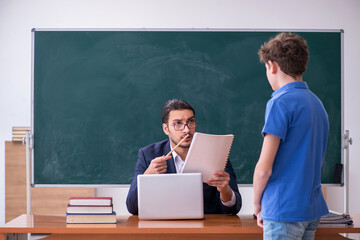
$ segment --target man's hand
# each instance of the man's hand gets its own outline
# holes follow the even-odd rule
[[[229,185],[230,178],[228,173],[224,171],[218,171],[214,172],[214,174],[215,175],[206,182],[209,186],[217,187],[217,189],[220,193],[221,200],[224,202],[230,201],[232,196],[232,191]]]
[[[171,156],[165,157],[164,155],[160,157],[158,157],[152,160],[149,166],[145,172],[143,173],[146,174],[160,174],[165,173],[167,169],[167,165],[166,160],[172,159],[171,158]]]

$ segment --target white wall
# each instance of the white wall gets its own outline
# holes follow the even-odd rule
[[[11,140],[11,126],[30,126],[31,52],[31,28],[191,28],[256,28],[287,29],[345,29],[345,87],[344,91],[345,109],[345,129],[349,129],[354,142],[350,152],[350,213],[360,213],[360,189],[357,185],[360,181],[360,174],[357,173],[360,168],[360,162],[357,158],[360,154],[360,127],[359,122],[360,84],[359,78],[360,72],[358,57],[360,53],[360,0],[275,0],[271,1],[253,0],[151,0],[30,0],[0,0],[0,224],[4,223],[5,216],[4,163],[4,140]],[[342,212],[342,196],[343,188],[336,187],[328,190],[329,207]],[[245,204],[243,213],[252,212],[252,188],[243,188],[242,191]],[[119,197],[119,209],[123,205],[124,197]],[[118,194],[125,195],[127,190],[122,189]],[[126,212],[123,208],[120,212]]]

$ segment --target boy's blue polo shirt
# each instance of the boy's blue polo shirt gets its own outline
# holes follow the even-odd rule
[[[328,209],[322,194],[321,187],[321,168],[325,155],[329,127],[327,114],[321,102],[309,89],[304,81],[289,83],[279,89],[272,94],[272,98],[267,102],[265,117],[265,123],[262,132],[264,136],[266,133],[278,136],[281,140],[274,162],[272,173],[262,197],[261,208],[261,217],[266,220],[282,222],[297,222],[313,220],[328,213]]]

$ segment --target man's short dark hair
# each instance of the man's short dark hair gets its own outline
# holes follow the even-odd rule
[[[185,109],[192,110],[195,117],[195,111],[190,104],[185,101],[186,100],[178,99],[171,99],[165,103],[163,108],[162,111],[162,123],[168,123],[169,115],[170,111],[175,110],[183,110]]]
[[[302,76],[306,69],[307,64],[309,57],[309,53],[307,43],[303,38],[296,34],[292,33],[280,33],[273,38],[263,44],[259,50],[258,54],[261,62],[267,64],[269,60],[277,63],[282,71],[287,74],[293,77]]]

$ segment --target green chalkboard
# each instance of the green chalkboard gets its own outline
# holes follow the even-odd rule
[[[173,98],[182,98],[194,106],[199,123],[197,131],[215,134],[236,134],[230,156],[239,184],[251,184],[254,167],[259,157],[262,141],[261,129],[263,125],[266,103],[270,99],[272,91],[265,74],[265,66],[259,62],[257,52],[261,44],[277,33],[268,31],[196,31],[170,30],[166,31],[100,30],[55,30],[33,29],[33,122],[32,130],[34,135],[33,166],[33,185],[46,185],[96,185],[129,184],[132,178],[139,148],[166,138],[161,126],[161,109],[166,101]],[[342,97],[341,31],[303,31],[297,32],[308,41],[310,56],[308,68],[303,78],[308,84],[310,88],[323,102],[330,118],[330,131],[327,154],[322,171],[322,183],[334,183],[335,164],[341,163]]]

